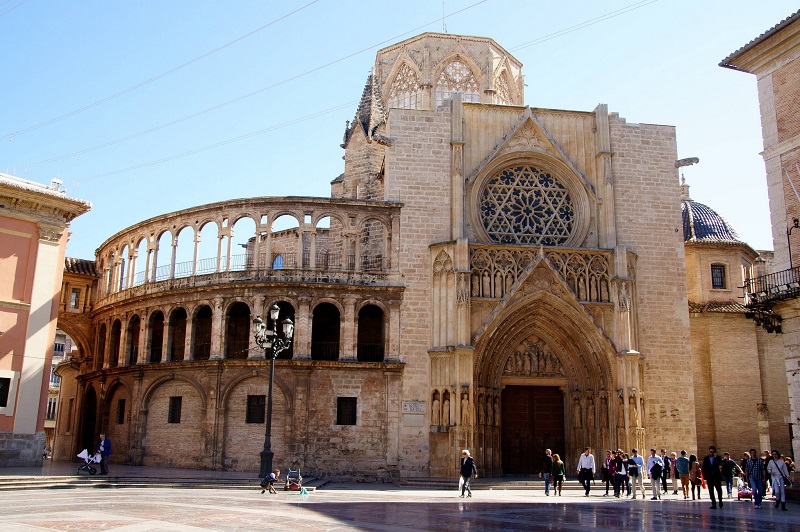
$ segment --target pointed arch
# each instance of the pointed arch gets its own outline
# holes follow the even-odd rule
[[[391,80],[386,91],[388,108],[417,109],[421,108],[422,102],[422,86],[420,80],[420,72],[412,63],[402,60],[397,63],[389,78]]]
[[[481,82],[481,68],[465,53],[455,53],[442,60],[435,70],[435,102],[437,107],[442,105],[444,100],[452,98],[452,93],[457,92],[462,93],[462,102],[481,102],[481,87],[486,84]]]

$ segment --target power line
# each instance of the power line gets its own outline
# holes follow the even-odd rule
[[[295,14],[320,1],[321,0],[312,0],[311,2],[252,31],[188,61],[130,87],[87,105],[51,119],[40,123],[11,133],[0,137],[0,140],[8,140],[12,139],[14,135],[18,135],[30,132],[62,120],[98,106],[137,90],[153,82],[165,77],[214,54],[283,20]]]
[[[21,2],[2,13],[0,13],[0,17],[5,15],[9,13],[14,10],[21,5],[27,2],[29,0],[22,0]],[[0,3],[0,7],[6,3],[11,0],[7,0],[1,4]]]
[[[509,51],[515,51],[523,49],[572,32],[595,24],[637,9],[656,2],[659,0],[644,0],[594,18],[544,36],[509,49]]]
[[[125,168],[94,175],[86,179],[87,181],[134,170],[166,162],[198,153],[233,143],[292,125],[343,109],[359,103],[357,101],[353,101],[309,115],[276,125],[265,128],[228,139],[173,155],[139,164]]]
[[[251,92],[210,107],[157,126],[110,141],[97,145],[24,165],[28,168],[50,163],[91,152],[136,138],[182,122],[246,99],[321,70],[383,45],[438,22],[488,1],[482,0],[469,6],[395,36],[320,66],[266,86]]]

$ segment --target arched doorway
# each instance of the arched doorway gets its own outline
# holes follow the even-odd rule
[[[489,475],[538,473],[544,448],[549,448],[567,463],[574,463],[585,446],[606,448],[616,443],[617,435],[609,420],[609,408],[614,409],[612,390],[616,389],[615,383],[616,351],[611,343],[600,331],[579,303],[573,300],[548,267],[539,265],[531,274],[531,285],[521,287],[522,294],[511,299],[476,342],[475,381],[477,385],[477,415],[479,421],[474,430],[475,446],[485,456],[480,456]],[[494,415],[488,415],[494,405]]]
[[[96,392],[91,386],[87,388],[84,398],[82,413],[82,424],[81,439],[78,446],[81,449],[87,449],[91,452],[96,450],[96,443],[95,439],[96,435],[97,407],[98,404]]]

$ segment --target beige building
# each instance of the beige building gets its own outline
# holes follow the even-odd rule
[[[588,112],[525,107],[522,65],[493,39],[426,33],[379,51],[356,114],[344,132],[345,172],[331,182],[331,198],[248,198],[199,206],[146,220],[116,233],[98,247],[94,269],[71,281],[90,297],[79,312],[62,314],[60,325],[79,345],[81,366],[64,370],[56,458],[70,458],[104,430],[116,444],[112,461],[256,471],[264,435],[264,407],[269,369],[250,332],[251,321],[273,304],[297,325],[293,345],[276,362],[272,447],[277,465],[301,464],[304,470],[329,477],[376,478],[455,475],[460,448],[471,449],[484,476],[536,473],[544,447],[555,449],[572,464],[585,447],[696,449],[701,414],[703,437],[729,438],[723,403],[734,390],[714,383],[712,417],[696,402],[695,368],[709,361],[693,361],[686,265],[674,127],[628,122],[602,104]],[[730,268],[725,298],[758,254],[738,241],[721,252]],[[689,275],[698,303],[716,301],[722,294],[692,284],[701,282]],[[742,405],[741,419],[756,426],[760,410]],[[768,415],[750,437],[773,434]],[[695,311],[693,320],[704,325],[720,317]],[[705,265],[704,249],[686,244],[695,260]],[[742,318],[753,348],[757,348],[753,323]],[[759,353],[742,350],[740,357],[755,365]]]
[[[57,180],[48,186],[0,173],[0,466],[29,466],[41,464],[45,442],[45,424],[50,376],[64,257],[70,221],[91,209],[88,202],[66,196]]]
[[[773,269],[764,275],[751,279],[747,285],[747,304],[758,320],[773,327],[780,326],[785,350],[785,371],[788,379],[791,413],[785,421],[793,427],[793,450],[796,457],[800,451],[800,298],[800,244],[797,240],[800,224],[800,114],[797,109],[800,96],[800,10],[724,59],[720,66],[756,75],[757,79],[764,147],[762,154],[765,161],[775,255]]]

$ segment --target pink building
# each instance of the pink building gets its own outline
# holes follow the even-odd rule
[[[41,464],[45,438],[46,407],[66,245],[70,221],[92,208],[89,202],[69,197],[60,188],[60,182],[55,180],[48,186],[0,173],[0,466],[28,466]]]

